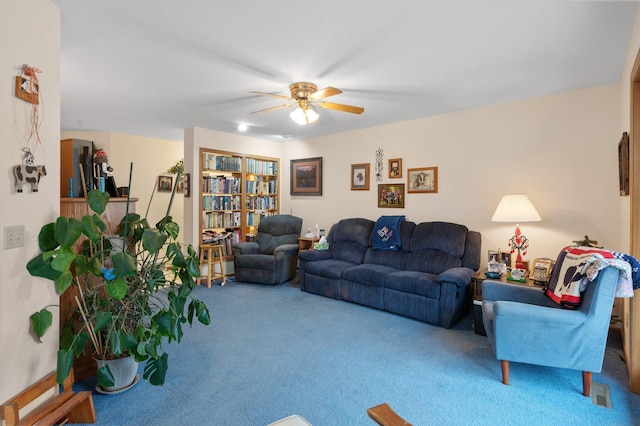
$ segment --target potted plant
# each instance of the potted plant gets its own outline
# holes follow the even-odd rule
[[[106,234],[106,226],[101,217],[109,200],[109,194],[94,190],[88,193],[87,202],[93,212],[80,219],[61,217],[41,228],[38,239],[41,253],[28,262],[27,269],[31,275],[46,278],[52,281],[58,294],[68,291],[77,291],[76,306],[61,306],[60,309],[73,309],[75,320],[63,328],[57,359],[57,382],[62,383],[71,370],[74,357],[82,353],[88,340],[97,360],[114,360],[129,356],[138,362],[145,362],[143,377],[154,385],[163,385],[168,365],[168,354],[162,351],[162,342],[180,342],[184,324],[193,324],[194,317],[202,324],[209,324],[210,316],[207,306],[201,301],[190,296],[200,272],[198,256],[193,247],[189,245],[184,253],[178,240],[179,228],[169,215],[171,200],[165,217],[153,228],[137,214],[127,211],[119,226],[119,235],[114,238]],[[52,324],[52,315],[48,307],[30,316],[33,333],[40,339]],[[104,389],[114,390],[114,375],[109,366],[98,364],[98,385]]]

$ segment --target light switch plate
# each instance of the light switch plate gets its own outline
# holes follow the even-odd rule
[[[10,249],[15,248],[24,247],[24,225],[18,225],[14,226],[4,226],[4,249]]]

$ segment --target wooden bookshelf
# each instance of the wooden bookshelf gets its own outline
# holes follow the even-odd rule
[[[232,247],[235,242],[251,240],[262,217],[279,214],[279,159],[275,158],[242,154],[204,148],[200,148],[200,188],[199,192],[200,202],[200,217],[199,228],[203,241],[205,237],[212,239],[215,234],[231,233],[230,237],[222,239],[224,257],[230,260],[233,256]]]

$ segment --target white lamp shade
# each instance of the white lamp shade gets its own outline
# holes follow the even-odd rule
[[[301,125],[309,124],[313,123],[318,120],[319,116],[314,110],[310,107],[304,110],[298,106],[292,113],[291,111],[290,117],[297,123]]]
[[[491,222],[510,222],[514,223],[533,222],[537,222],[542,220],[535,208],[529,199],[526,194],[516,194],[512,195],[507,195],[503,196],[493,215]]]

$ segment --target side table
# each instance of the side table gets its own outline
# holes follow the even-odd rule
[[[313,247],[313,243],[319,241],[319,237],[301,237],[299,238],[298,239],[299,251],[303,251],[308,250]]]
[[[471,282],[473,293],[473,318],[475,333],[477,334],[486,336],[482,316],[482,282],[488,279],[485,274],[488,269],[483,269],[472,276]],[[531,286],[543,289],[544,285],[535,284],[533,280],[528,277],[525,283],[521,282],[507,280],[507,275],[503,274],[499,279],[490,279],[493,280],[511,284]]]

